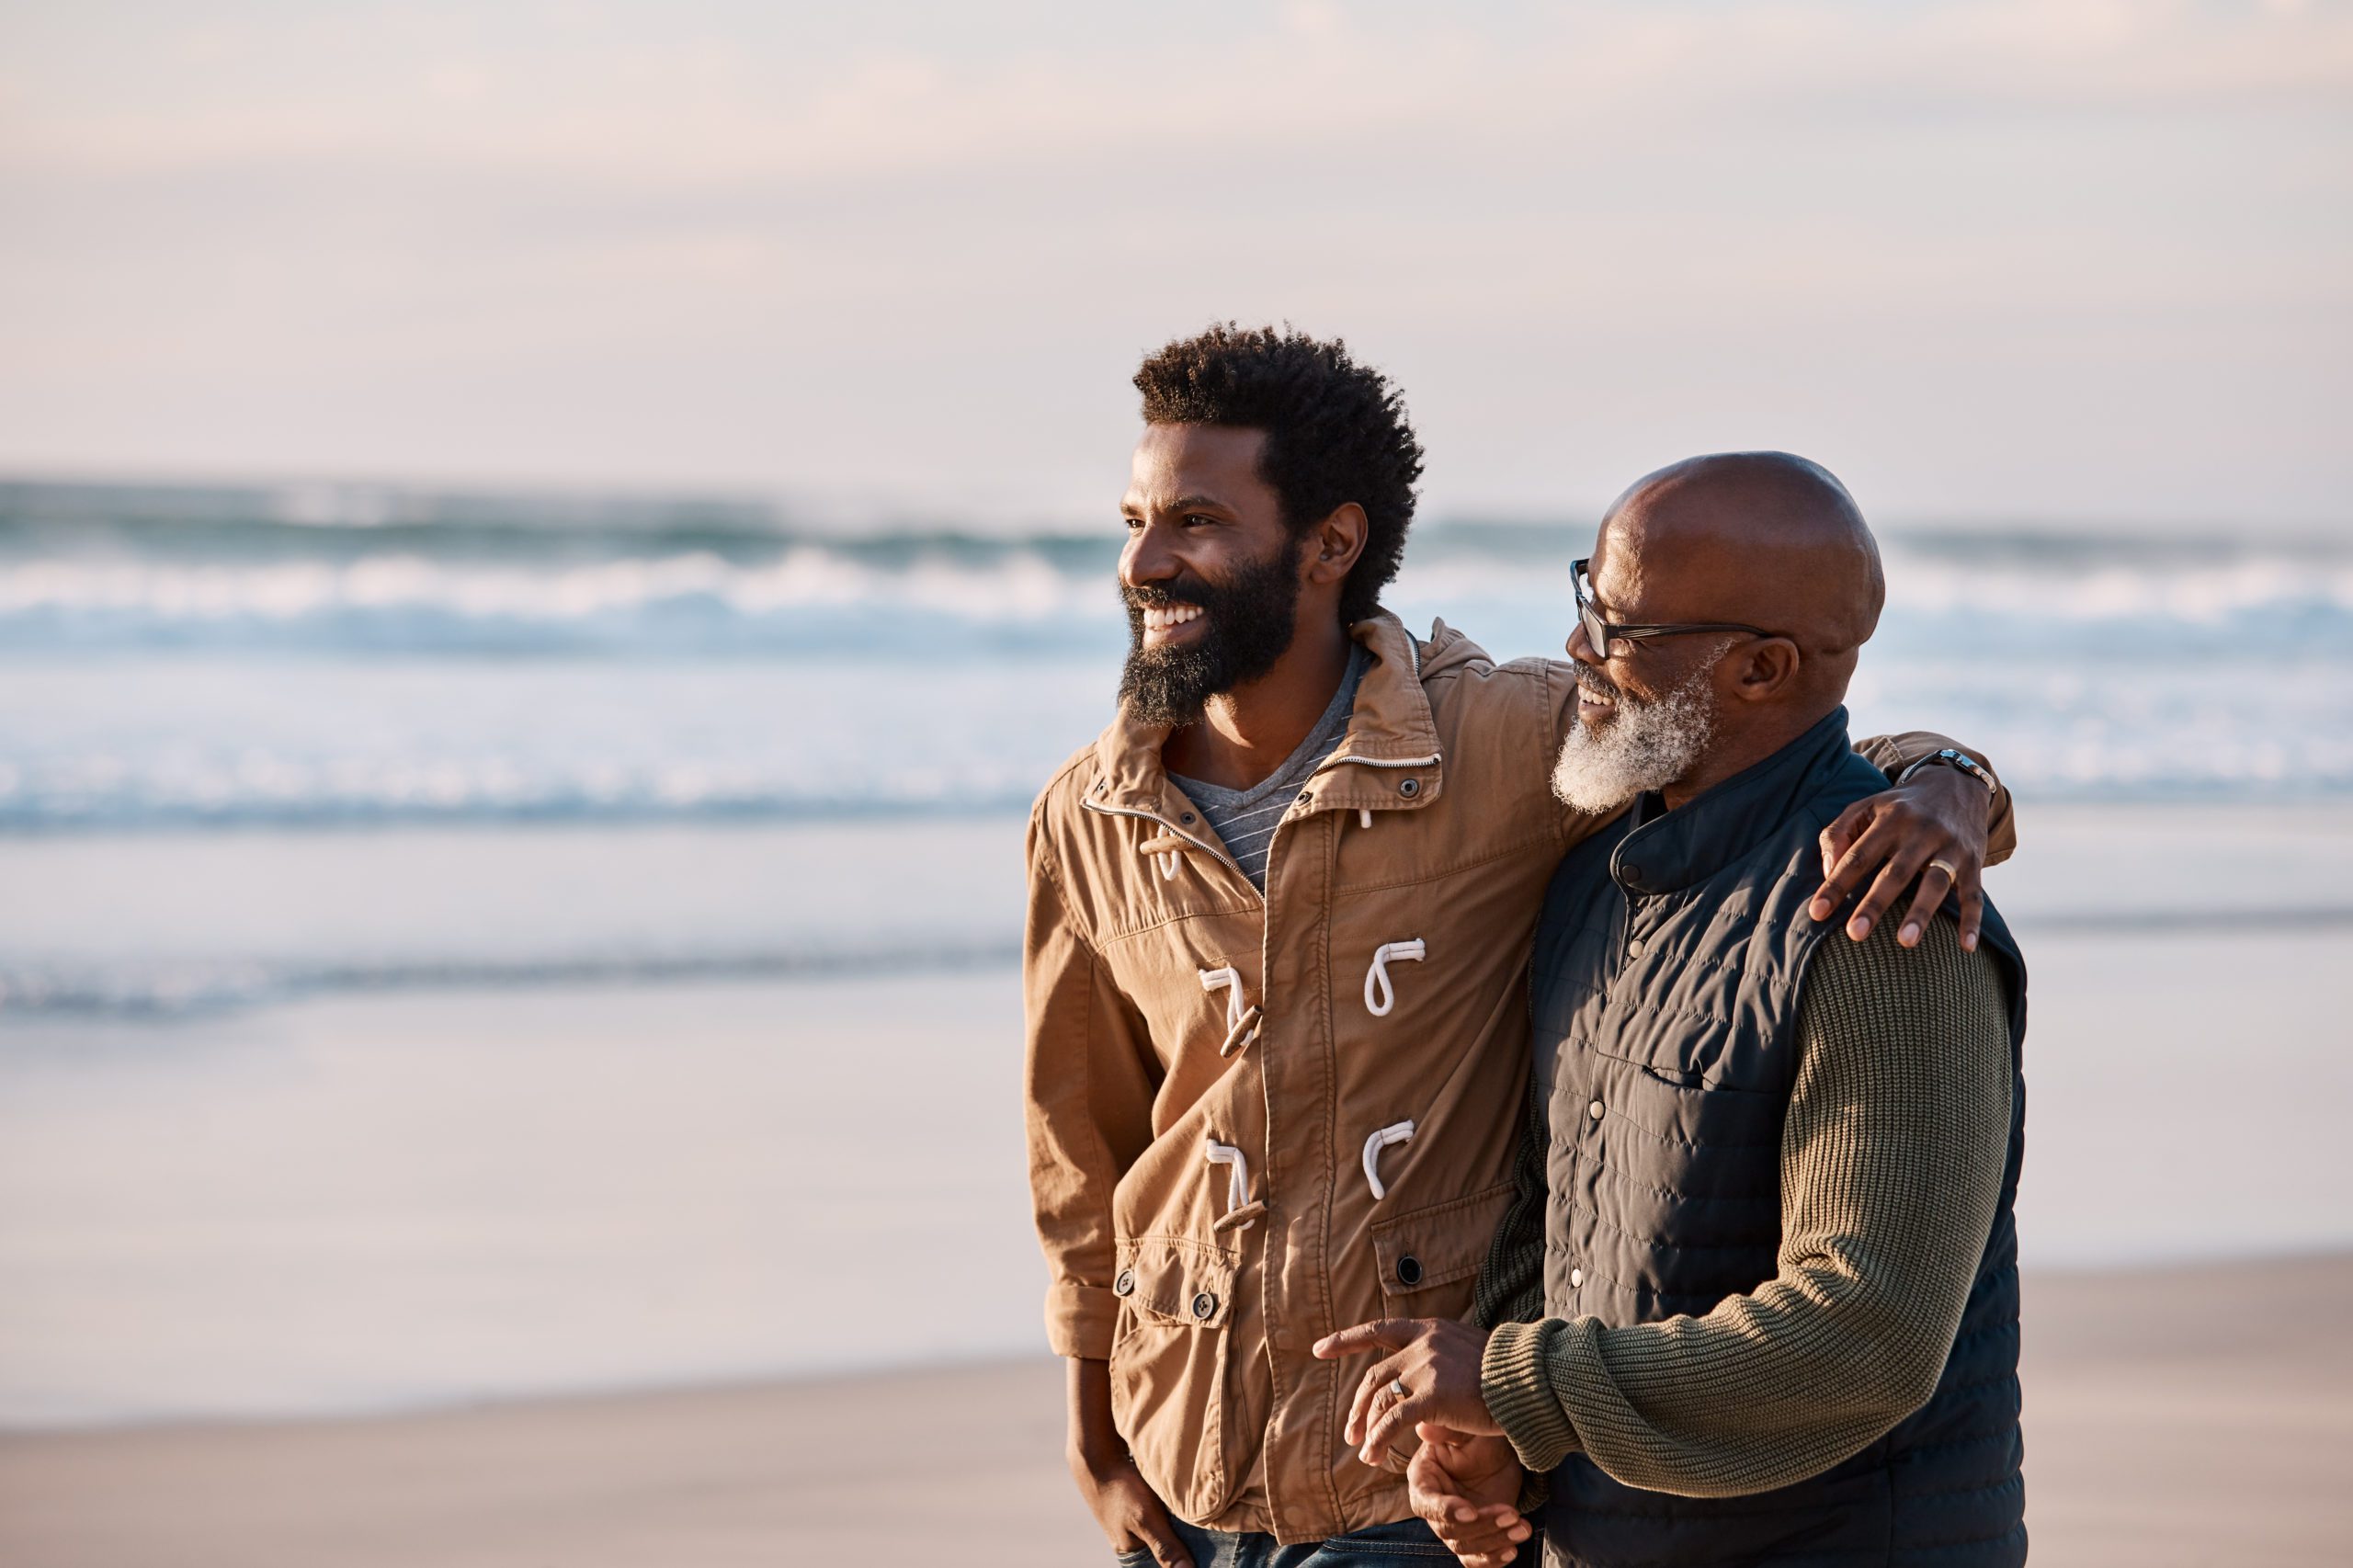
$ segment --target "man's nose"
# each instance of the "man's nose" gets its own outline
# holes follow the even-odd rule
[[[1167,581],[1179,574],[1174,554],[1167,549],[1165,531],[1149,522],[1131,530],[1120,558],[1119,573],[1122,585],[1129,587]]]
[[[1597,667],[1606,664],[1606,658],[1600,651],[1595,648],[1581,617],[1574,623],[1572,631],[1565,644],[1565,651],[1574,661]]]

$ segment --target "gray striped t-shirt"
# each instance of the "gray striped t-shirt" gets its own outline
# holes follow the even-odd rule
[[[1359,681],[1371,658],[1361,643],[1352,645],[1347,668],[1327,708],[1305,739],[1270,777],[1247,790],[1236,790],[1172,774],[1170,778],[1199,809],[1244,872],[1263,894],[1266,885],[1268,851],[1277,824],[1316,768],[1333,754],[1347,733]]]

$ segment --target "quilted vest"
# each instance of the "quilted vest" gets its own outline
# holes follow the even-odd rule
[[[1846,805],[1887,787],[1884,776],[1850,751],[1843,708],[1775,755],[1674,812],[1638,809],[1564,858],[1550,886],[1532,959],[1535,1069],[1551,1108],[1545,1289],[1547,1315],[1625,1325],[1706,1312],[1776,1277],[1779,1244],[1779,1138],[1797,1065],[1799,999],[1812,953],[1838,926],[1811,921],[1804,907],[1819,879],[1818,834]],[[1930,1402],[1864,1450],[1813,1479],[1765,1494],[1694,1499],[1628,1488],[1577,1454],[1555,1472],[1547,1530],[1552,1558],[1593,1568],[1705,1563],[1984,1565],[2025,1562],[2016,1238],[2012,1210],[2023,1151],[2025,970],[2008,929],[1989,906],[1981,944],[2008,971],[2014,1107],[2001,1199],[1947,1367]]]

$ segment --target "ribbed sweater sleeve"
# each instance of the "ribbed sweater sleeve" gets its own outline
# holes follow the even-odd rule
[[[2004,982],[1989,953],[1963,954],[1952,921],[1940,915],[1915,950],[1897,948],[1886,924],[1862,944],[1825,939],[1812,961],[1800,1006],[1801,1058],[1781,1141],[1782,1236],[1776,1278],[1700,1316],[1607,1329],[1589,1318],[1500,1324],[1490,1338],[1482,1372],[1486,1403],[1531,1471],[1548,1471],[1579,1449],[1619,1482],[1644,1489],[1703,1497],[1764,1491],[1805,1480],[1859,1451],[1929,1399],[1943,1369],[1998,1201],[2007,1142],[2012,1069]]]

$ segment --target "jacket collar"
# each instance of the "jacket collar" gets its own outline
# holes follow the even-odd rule
[[[1440,792],[1440,749],[1435,719],[1421,682],[1422,648],[1392,613],[1380,611],[1350,627],[1350,636],[1369,650],[1373,659],[1361,676],[1347,731],[1310,787],[1313,806],[1355,810],[1411,809],[1427,803]],[[1163,750],[1171,728],[1136,722],[1123,710],[1095,744],[1096,774],[1083,800],[1092,808],[1166,818],[1178,797],[1164,767]],[[1460,637],[1440,626],[1433,628],[1433,637]]]
[[[1776,753],[1699,795],[1680,809],[1660,812],[1653,802],[1637,811],[1638,824],[1626,833],[1611,854],[1611,875],[1629,894],[1672,892],[1698,884],[1750,852],[1780,829],[1830,773],[1852,757],[1846,709],[1842,705]]]

